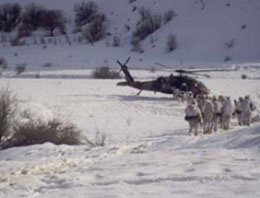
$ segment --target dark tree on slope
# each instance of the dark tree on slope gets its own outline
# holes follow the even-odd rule
[[[41,19],[43,18],[42,14],[46,12],[46,9],[40,6],[33,3],[32,3],[25,7],[25,11],[22,17],[22,25],[29,30],[34,31],[36,30],[40,27],[41,23]]]
[[[168,37],[167,42],[167,52],[169,52],[174,51],[177,47],[177,39],[175,35],[174,34],[170,34]]]
[[[65,33],[65,23],[66,21],[61,10],[46,10],[42,13],[41,17],[40,22],[41,20],[41,27],[48,31],[50,36],[54,36],[54,31],[55,29],[59,29],[62,33]]]
[[[105,36],[106,32],[105,19],[106,19],[105,15],[101,14],[98,14],[93,21],[87,25],[85,29],[84,29],[82,33],[85,38],[92,44],[97,41],[101,40]]]
[[[22,10],[19,4],[18,3],[12,4],[8,4],[8,3],[0,6],[0,32],[1,30],[5,32],[10,32],[15,28],[16,28],[19,23],[20,23],[21,19],[21,10]]]
[[[167,10],[169,11],[165,12],[163,18],[164,24],[166,24],[173,19],[173,18],[178,16],[175,12],[174,10]]]
[[[162,23],[162,18],[160,14],[156,15],[152,15],[149,9],[142,8],[139,10],[139,14],[141,17],[140,21],[138,22],[136,30],[133,32],[132,41],[136,41],[137,40],[141,41],[145,39],[146,37],[154,32],[160,28]]]
[[[75,19],[75,25],[79,27],[83,25],[85,25],[89,23],[94,19],[98,12],[98,7],[95,2],[89,1],[91,2],[79,2],[74,5]]]

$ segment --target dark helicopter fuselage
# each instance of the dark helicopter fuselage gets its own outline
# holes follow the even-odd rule
[[[148,91],[159,92],[166,94],[172,94],[175,89],[177,89],[183,91],[191,91],[195,96],[200,94],[205,95],[209,94],[210,90],[201,82],[191,77],[182,75],[176,76],[171,75],[166,77],[159,77],[155,80],[147,81],[135,81],[128,70],[126,66],[121,64],[121,69],[124,73],[125,75],[126,82],[120,82],[116,85],[123,86],[129,86],[141,90],[138,94],[138,96],[142,90]]]

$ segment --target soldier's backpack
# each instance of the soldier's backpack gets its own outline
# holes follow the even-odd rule
[[[186,116],[191,117],[197,116],[198,113],[195,106],[191,104],[190,104],[186,107],[185,112]]]

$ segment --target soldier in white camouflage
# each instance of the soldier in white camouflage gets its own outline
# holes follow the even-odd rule
[[[202,117],[201,112],[199,108],[195,99],[193,99],[187,106],[185,109],[185,115],[186,113],[185,119],[189,124],[189,135],[193,135],[193,133],[196,137],[198,134],[198,130],[201,123],[202,125]]]

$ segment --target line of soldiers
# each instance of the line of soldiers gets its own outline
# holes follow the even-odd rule
[[[256,108],[249,95],[248,95],[243,98],[241,97],[237,100],[232,101],[229,96],[225,97],[221,95],[217,97],[215,96],[211,97],[200,95],[194,98],[192,93],[190,91],[185,99],[187,102],[187,106],[185,109],[185,119],[189,124],[189,134],[198,135],[198,131],[201,125],[203,130],[203,134],[210,134],[214,131],[215,133],[220,128],[227,131],[230,127],[230,122],[232,117],[237,117],[238,125],[242,126],[243,125],[250,126],[252,118],[252,113]]]

